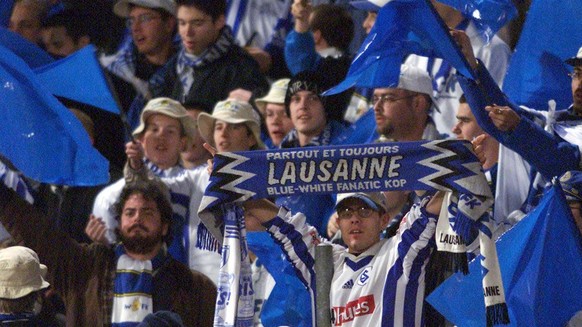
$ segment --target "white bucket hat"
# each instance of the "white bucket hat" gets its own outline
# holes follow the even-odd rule
[[[47,271],[47,267],[39,262],[38,255],[32,250],[28,248],[20,246],[13,246],[0,250],[0,298],[9,299],[17,299],[25,296],[33,292],[47,288],[51,285],[44,280]]]
[[[233,99],[226,99],[228,100],[218,102],[215,106],[212,115],[203,112],[198,117],[198,127],[200,134],[206,142],[214,146],[214,126],[216,119],[231,124],[245,123],[252,132],[257,142],[257,147],[261,149],[265,149],[265,146],[261,140],[260,123],[260,116],[252,107],[249,103]]]
[[[405,64],[401,65],[399,80],[397,88],[408,90],[414,92],[425,94],[429,95],[432,101],[432,104],[436,111],[440,111],[436,104],[436,100],[433,95],[433,90],[432,79],[426,71],[417,67]]]
[[[285,97],[290,79],[285,77],[284,79],[280,79],[276,81],[272,84],[268,94],[264,97],[254,100],[258,108],[264,113],[267,103],[272,103],[284,105],[285,103]]]
[[[171,15],[175,17],[176,15],[176,4],[174,0],[120,0],[113,6],[113,11],[117,16],[125,18],[129,17],[131,5],[148,8],[155,9],[161,9],[167,12]]]
[[[142,112],[140,118],[140,124],[133,132],[133,136],[138,136],[145,131],[145,123],[150,116],[154,114],[162,114],[179,120],[183,130],[188,140],[188,144],[192,144],[196,131],[196,121],[188,114],[186,110],[179,102],[169,98],[160,97],[151,100],[147,103]]]

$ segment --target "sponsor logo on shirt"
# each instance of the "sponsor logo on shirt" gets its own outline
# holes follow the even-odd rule
[[[373,295],[367,295],[361,297],[354,301],[348,302],[345,307],[333,307],[333,326],[341,326],[345,323],[351,322],[357,317],[366,315],[374,313],[375,307],[375,303]]]

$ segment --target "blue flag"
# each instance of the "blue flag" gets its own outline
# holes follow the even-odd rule
[[[0,27],[8,27],[9,21],[14,3],[14,0],[3,0],[1,1],[0,2]]]
[[[547,110],[549,100],[554,99],[559,110],[567,108],[572,104],[571,79],[566,75],[573,68],[563,62],[566,58],[573,58],[582,44],[582,29],[579,22],[582,21],[582,13],[580,0],[538,0],[532,2],[521,35],[509,64],[509,68],[503,84],[503,90],[514,103],[541,110]]]
[[[51,91],[53,95],[63,97],[100,108],[119,115],[120,110],[116,102],[95,54],[96,49],[93,45],[89,45],[62,59],[45,66],[34,69],[41,83],[42,83]]]
[[[108,163],[91,144],[88,135],[74,115],[54,98],[38,81],[35,75],[22,59],[4,47],[0,45],[0,86],[0,97],[2,104],[0,111],[0,136],[0,153],[9,159],[25,176],[44,183],[83,186],[98,185],[108,182]]]
[[[472,70],[455,43],[450,36],[447,28],[429,0],[392,0],[380,9],[375,24],[353,60],[345,80],[335,87],[327,91],[325,95],[337,94],[353,86],[369,88],[384,87],[395,87],[398,83],[401,64],[406,56],[412,53],[422,55],[442,58],[450,62],[462,75],[473,78]]]
[[[582,310],[582,297],[580,293],[582,289],[582,247],[581,235],[575,225],[562,191],[556,184],[549,190],[536,208],[512,229],[505,233],[497,242],[498,257],[505,288],[507,304],[512,326],[564,326],[576,312]],[[486,326],[483,299],[483,291],[478,274],[480,267],[479,257],[469,265],[470,273],[465,276],[459,273],[450,277],[427,298],[428,302],[450,321],[459,326]]]
[[[3,46],[18,56],[28,64],[32,69],[40,66],[47,65],[55,60],[45,51],[35,44],[34,44],[17,34],[5,28],[0,27],[0,45]]]
[[[464,17],[471,19],[484,37],[489,40],[494,36],[496,32],[504,26],[517,15],[517,10],[512,0],[439,0],[439,2],[450,6],[462,13]]]
[[[312,315],[310,294],[294,272],[294,267],[287,261],[283,252],[279,245],[275,243],[272,237],[266,232],[247,232],[247,240],[249,249],[257,256],[260,263],[264,266],[274,279],[276,283],[268,299],[263,305],[261,313],[261,321],[264,327],[287,326],[307,327],[312,326]]]

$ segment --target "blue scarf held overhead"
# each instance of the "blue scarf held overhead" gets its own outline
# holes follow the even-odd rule
[[[199,216],[218,241],[226,237],[223,204],[231,202],[240,203],[250,199],[265,198],[280,194],[332,194],[352,192],[419,190],[438,190],[455,192],[446,214],[454,232],[469,244],[479,236],[481,252],[488,255],[482,260],[483,272],[483,289],[500,289],[494,297],[485,297],[488,321],[495,323],[507,322],[507,309],[492,234],[492,223],[487,212],[493,201],[491,192],[478,160],[472,152],[470,142],[443,140],[426,142],[380,143],[368,145],[310,147],[307,148],[218,154],[214,159],[214,170],[200,206]],[[480,231],[477,237],[474,230]]]

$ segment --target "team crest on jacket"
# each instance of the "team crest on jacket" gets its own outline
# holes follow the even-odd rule
[[[360,274],[357,279],[357,283],[359,286],[363,286],[367,284],[370,279],[372,271],[372,266],[369,266],[365,268],[364,269]]]

